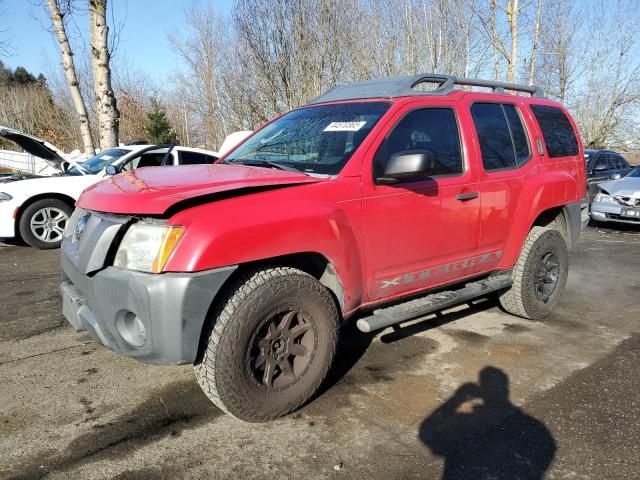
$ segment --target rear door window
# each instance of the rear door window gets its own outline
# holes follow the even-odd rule
[[[479,141],[484,168],[488,171],[519,167],[530,158],[530,150],[526,132],[515,106],[509,104],[487,103],[476,103],[471,106],[471,111]]]
[[[572,126],[565,114],[560,108],[543,105],[531,105],[531,108],[537,120],[543,135],[549,157],[554,158],[570,156],[574,156],[578,154],[578,145],[576,136]]]
[[[187,151],[179,151],[180,159],[180,165],[190,165],[205,164],[209,164],[213,163],[216,159],[215,157],[204,154],[203,153]]]

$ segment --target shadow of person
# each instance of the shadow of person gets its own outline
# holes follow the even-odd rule
[[[478,383],[467,383],[460,386],[451,398],[424,420],[419,431],[419,437],[434,455],[444,457],[443,480],[535,480],[542,479],[553,460],[556,449],[555,439],[543,423],[528,415],[509,401],[509,377],[500,369],[488,366],[480,370]]]

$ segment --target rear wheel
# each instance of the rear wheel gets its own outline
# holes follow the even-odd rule
[[[240,277],[230,289],[214,315],[213,322],[202,357],[195,365],[196,377],[205,394],[222,410],[242,420],[253,422],[267,421],[286,414],[300,407],[314,394],[326,376],[335,354],[339,317],[335,303],[329,291],[313,277],[299,270],[286,267],[276,267],[254,270]]]
[[[561,233],[556,230],[543,227],[533,227],[525,241],[524,247],[513,271],[513,284],[511,288],[500,296],[500,303],[506,311],[515,315],[530,319],[542,319],[549,315],[561,296],[567,281],[568,271],[568,252],[566,243]]]
[[[27,207],[20,217],[19,226],[20,235],[24,241],[33,247],[41,249],[49,249],[58,248],[62,241],[64,230],[71,215],[73,208],[69,205],[61,200],[57,199],[43,199],[35,202]]]

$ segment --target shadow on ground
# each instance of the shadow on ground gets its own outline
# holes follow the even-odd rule
[[[555,457],[556,443],[551,433],[542,422],[526,414],[509,400],[509,377],[500,369],[489,366],[480,370],[478,383],[465,383],[440,407],[421,423],[418,436],[434,455],[444,458],[443,480],[542,480]]]
[[[143,446],[167,436],[177,437],[183,431],[211,421],[222,414],[207,398],[194,380],[171,384],[154,393],[134,409],[118,418],[105,423],[100,422],[99,409],[94,406],[91,400],[83,397],[79,400],[85,409],[85,417],[80,423],[92,422],[91,430],[73,440],[62,454],[52,453],[49,458],[36,458],[30,463],[21,467],[9,479],[27,479],[42,478],[52,471],[66,470],[91,460],[122,457]],[[129,472],[124,478],[149,478],[141,472]],[[153,478],[172,478],[157,476]]]

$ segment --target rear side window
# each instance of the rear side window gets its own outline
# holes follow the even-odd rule
[[[185,165],[208,164],[212,163],[216,160],[215,157],[207,155],[202,153],[187,151],[180,151],[180,165]]]
[[[476,103],[471,106],[471,111],[479,140],[484,168],[488,171],[519,167],[530,158],[530,150],[525,129],[514,105],[491,103]]]
[[[548,155],[553,158],[569,156],[574,156],[578,154],[578,145],[575,133],[568,119],[562,110],[556,107],[541,105],[531,105],[531,108],[538,122],[542,132],[547,149]]]

